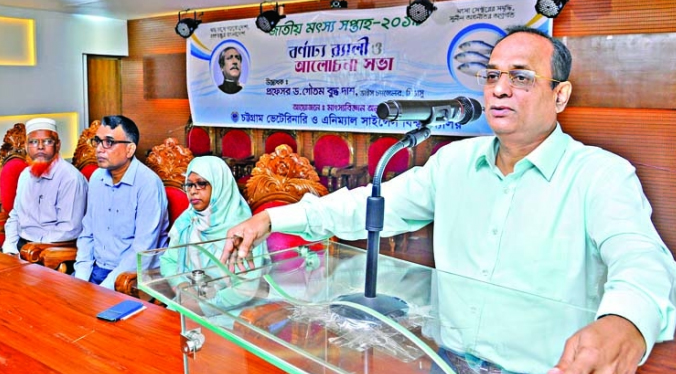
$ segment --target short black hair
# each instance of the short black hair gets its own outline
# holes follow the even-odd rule
[[[553,52],[551,61],[552,79],[563,82],[568,80],[572,66],[572,56],[569,49],[558,39],[552,37],[541,30],[521,25],[508,27],[506,30],[507,34],[497,41],[496,45],[509,36],[521,32],[537,35],[549,40],[553,47]],[[556,82],[552,82],[552,88],[559,84]]]
[[[131,141],[137,146],[140,139],[140,134],[137,125],[130,119],[122,115],[115,115],[111,116],[107,116],[103,117],[102,124],[103,126],[107,126],[114,130],[118,125],[121,126],[124,132],[127,139]]]

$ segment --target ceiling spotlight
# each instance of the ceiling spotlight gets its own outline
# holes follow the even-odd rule
[[[553,18],[557,17],[565,5],[569,0],[538,0],[535,6],[537,13],[549,18]]]
[[[282,7],[282,12],[279,12],[279,6],[276,2],[275,5],[274,10],[270,10],[263,12],[263,4],[268,1],[260,2],[260,13],[255,22],[257,27],[262,31],[266,33],[270,33],[276,26],[280,20],[286,17],[283,13],[283,4]]]
[[[348,3],[347,1],[331,0],[330,5],[331,8],[346,8],[348,7]]]
[[[179,11],[178,16],[178,22],[175,28],[175,32],[179,35],[184,38],[189,38],[197,28],[202,21],[197,18],[196,12],[194,12],[194,18],[181,18],[181,11]],[[186,13],[190,10],[188,9],[182,12]]]
[[[409,2],[407,9],[407,15],[411,20],[417,24],[420,24],[427,20],[431,15],[433,11],[437,10],[437,9],[430,0],[414,0]]]

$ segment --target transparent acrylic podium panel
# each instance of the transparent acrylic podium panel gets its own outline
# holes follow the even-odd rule
[[[228,351],[233,346],[223,342],[227,339],[289,373],[429,373],[433,365],[438,365],[442,372],[454,373],[436,352],[442,346],[496,363],[511,371],[526,373],[544,373],[557,362],[567,338],[595,318],[592,310],[545,298],[382,255],[378,257],[377,295],[401,301],[404,308],[380,312],[343,299],[347,295],[364,295],[366,251],[331,241],[319,242],[249,259],[246,265],[232,269],[220,263],[206,248],[223,248],[223,240],[149,251],[139,254],[139,264],[147,257],[164,256],[161,269],[139,271],[139,287],[180,313],[182,326],[181,347],[185,355],[185,373],[210,373],[212,367],[220,367],[241,359]]]

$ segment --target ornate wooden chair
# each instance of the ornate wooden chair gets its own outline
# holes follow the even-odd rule
[[[0,151],[0,158],[2,161],[2,169],[0,172],[0,202],[0,246],[4,241],[5,237],[4,226],[10,212],[13,208],[19,176],[24,169],[28,166],[28,158],[26,150],[26,132],[24,123],[17,123],[6,132]]]
[[[190,149],[179,144],[176,138],[166,138],[162,145],[153,146],[146,160],[146,165],[158,174],[162,180],[165,186],[165,191],[167,192],[170,226],[180,214],[188,207],[189,203],[187,196],[182,187],[186,177],[186,173],[188,165],[194,156]]]
[[[378,163],[384,154],[392,145],[396,143],[400,139],[389,136],[377,136],[371,143],[368,149],[368,173],[371,180],[372,180]],[[399,174],[411,168],[413,159],[410,147],[399,151],[392,157],[386,166],[382,178],[383,182],[390,179]],[[393,253],[398,247],[405,251],[408,245],[408,239],[409,233],[404,233],[389,238],[390,249]]]
[[[96,135],[101,123],[99,120],[95,120],[90,124],[89,128],[85,129],[80,135],[72,160],[73,165],[89,180],[92,174],[98,167],[96,155],[96,149],[91,145],[90,140]]]
[[[254,214],[271,207],[297,202],[307,193],[311,193],[321,197],[329,192],[319,181],[319,177],[307,158],[300,156],[292,151],[290,146],[283,144],[277,147],[273,153],[263,154],[252,171],[252,175],[246,185],[248,202]],[[271,254],[273,261],[278,261],[290,254],[275,254],[277,251],[309,243],[298,236],[280,233],[273,233],[267,239],[268,250]]]
[[[344,134],[316,132],[313,136],[313,160],[315,168],[320,177],[320,182],[327,187],[329,191],[337,190],[345,186],[352,188],[368,183],[367,170],[365,166],[357,167],[354,162],[353,141],[351,133]]]

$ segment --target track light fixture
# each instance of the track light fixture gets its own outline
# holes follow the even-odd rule
[[[433,11],[437,10],[437,9],[430,0],[410,0],[407,9],[407,15],[411,20],[417,24],[420,24],[427,20],[431,15]]]
[[[330,3],[331,8],[346,8],[348,7],[348,3],[347,1],[331,0]]]
[[[189,38],[197,28],[200,23],[202,23],[201,19],[197,19],[196,10],[194,13],[193,18],[181,18],[181,11],[179,11],[178,16],[178,22],[175,28],[175,32],[179,35],[184,38]],[[187,13],[190,9],[186,9],[183,13]]]
[[[280,12],[278,3],[275,3],[274,10],[270,10],[263,12],[263,4],[270,1],[264,1],[260,3],[260,13],[255,22],[257,27],[262,31],[266,33],[270,33],[276,26],[280,20],[286,17],[283,13],[284,5],[282,5],[282,11]]]
[[[549,18],[554,18],[558,16],[565,5],[569,0],[538,0],[535,6],[537,13]]]

